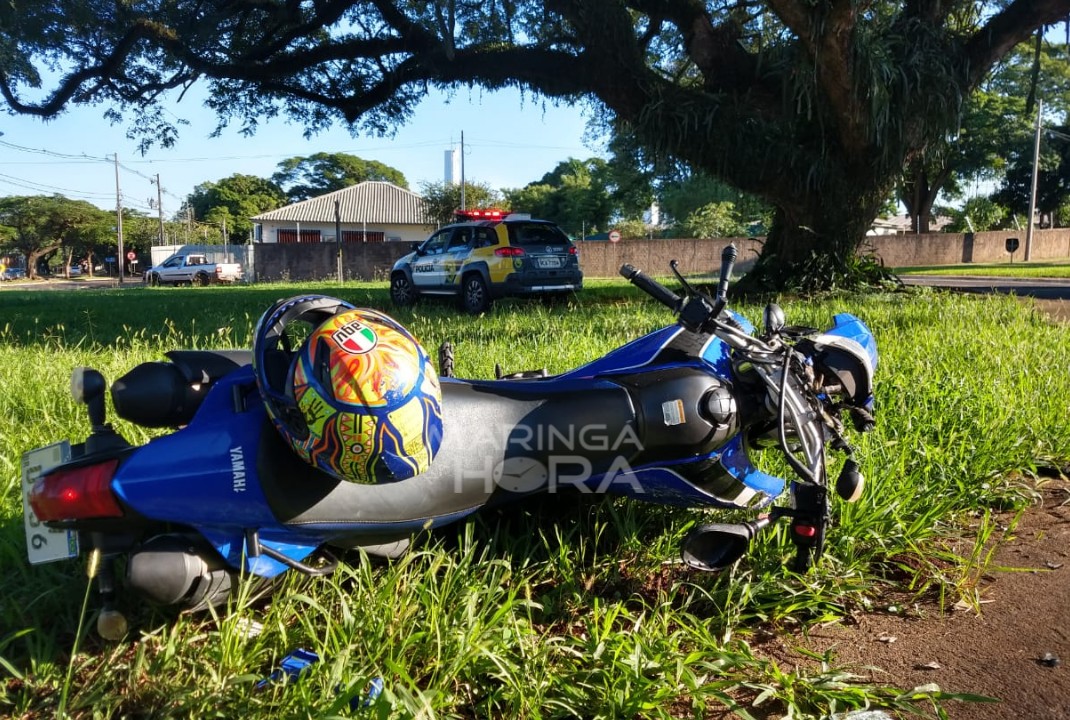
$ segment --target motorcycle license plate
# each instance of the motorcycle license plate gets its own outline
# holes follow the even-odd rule
[[[45,470],[70,460],[71,450],[69,441],[64,441],[26,452],[22,457],[22,482],[24,513],[24,523],[29,563],[34,565],[77,557],[79,553],[78,533],[74,531],[48,528],[39,521],[29,503],[29,496],[35,482]]]

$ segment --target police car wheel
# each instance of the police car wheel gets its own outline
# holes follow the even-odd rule
[[[462,303],[464,310],[472,314],[479,314],[487,310],[490,304],[490,297],[486,284],[480,275],[476,274],[472,274],[464,278],[462,290]]]
[[[408,277],[403,274],[396,274],[391,280],[391,285],[390,292],[392,301],[396,306],[405,307],[413,304],[416,299],[416,294],[415,289]]]

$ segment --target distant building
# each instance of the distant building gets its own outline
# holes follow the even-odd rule
[[[898,215],[887,218],[876,218],[867,232],[868,236],[883,235],[892,235],[913,234],[913,218],[909,215]],[[930,219],[929,232],[934,233],[942,232],[945,226],[952,222],[952,218],[945,216],[937,216]]]
[[[341,240],[345,243],[376,242],[414,242],[424,240],[436,225],[428,219],[426,204],[422,197],[415,193],[385,181],[367,181],[340,190],[260,214],[251,218],[255,225],[253,241],[267,243],[310,243],[335,242],[339,225],[341,230]],[[336,222],[336,206],[340,222]]]
[[[461,184],[461,156],[458,148],[452,148],[444,152],[444,181],[446,185],[452,185],[456,186]]]

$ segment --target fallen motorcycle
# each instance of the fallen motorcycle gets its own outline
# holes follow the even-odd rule
[[[96,578],[103,601],[101,634],[122,634],[112,606],[119,585],[113,560],[123,557],[124,584],[159,604],[198,609],[227,601],[243,575],[269,580],[289,571],[321,576],[337,565],[331,550],[356,548],[392,558],[404,552],[415,534],[459,520],[485,506],[518,501],[535,494],[568,490],[609,493],[667,505],[748,509],[755,519],[745,523],[701,525],[683,540],[682,559],[696,569],[717,570],[740,560],[757,532],[780,519],[787,519],[796,549],[793,569],[802,573],[820,556],[830,519],[830,489],[849,502],[861,495],[863,480],[844,435],[844,417],[859,431],[871,427],[876,343],[865,323],[850,314],[836,315],[826,331],[789,326],[777,304],[766,307],[762,332],[726,307],[726,294],[736,250],[728,246],[714,297],[694,289],[678,272],[683,298],[627,264],[620,273],[675,314],[677,323],[638,338],[581,367],[548,378],[522,373],[493,380],[465,380],[425,373],[417,389],[384,389],[383,365],[361,366],[373,383],[356,386],[368,408],[370,388],[378,388],[379,414],[331,414],[324,396],[344,392],[333,357],[343,352],[347,362],[391,361],[390,337],[418,348],[404,356],[425,367],[430,362],[413,338],[386,316],[326,296],[302,296],[278,302],[259,321],[254,351],[171,351],[167,361],[141,363],[109,387],[116,413],[133,424],[174,430],[139,447],[126,442],[105,420],[106,381],[98,371],[81,367],[72,374],[72,393],[87,406],[92,430],[83,444],[64,441],[25,454],[23,464],[28,552],[32,563],[70,557],[87,545],[103,560]],[[764,473],[752,464],[748,449],[777,446],[796,476],[790,481]],[[825,474],[828,448],[848,455],[834,484]],[[305,326],[306,340],[290,335]],[[323,337],[313,343],[308,327]]]

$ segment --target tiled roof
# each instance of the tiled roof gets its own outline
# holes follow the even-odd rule
[[[425,202],[422,197],[408,190],[384,181],[366,181],[349,187],[254,216],[252,221],[331,223],[335,222],[335,200],[339,201],[340,222],[347,223],[415,224],[420,225],[433,224],[427,219]]]

